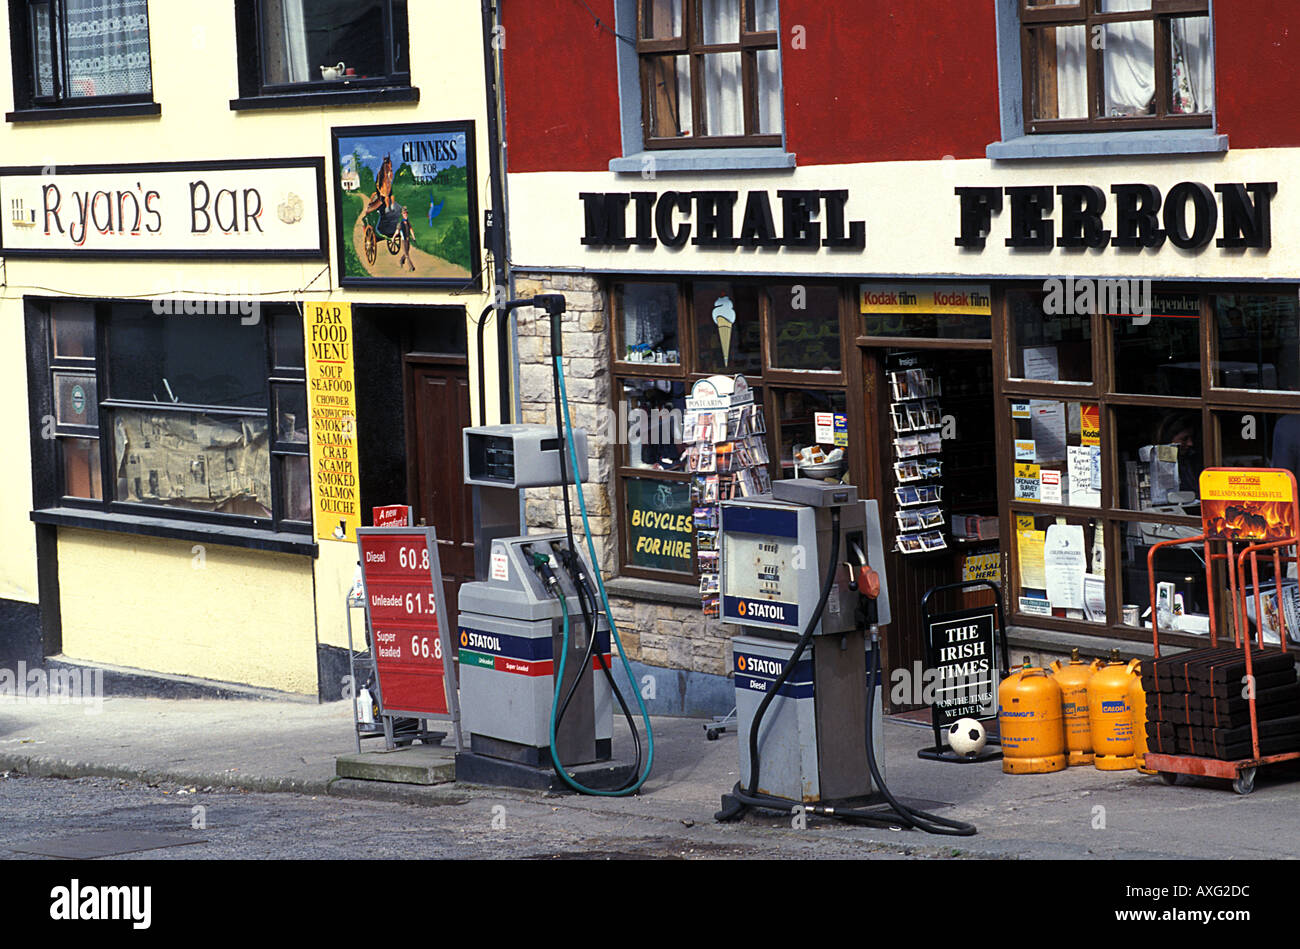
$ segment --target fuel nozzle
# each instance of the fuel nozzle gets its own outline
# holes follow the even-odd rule
[[[559,580],[551,564],[550,554],[537,551],[531,551],[531,555],[533,566],[543,581],[546,587],[553,592],[558,586]]]
[[[863,548],[856,538],[848,541],[850,560],[844,561],[849,573],[849,589],[873,600],[879,596],[881,587],[879,574],[870,564]]]

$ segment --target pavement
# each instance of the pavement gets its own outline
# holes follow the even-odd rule
[[[422,786],[337,777],[336,758],[356,753],[348,702],[106,697],[100,706],[0,702],[0,772],[55,778],[113,777],[153,785],[206,787],[396,802],[412,806],[475,806],[507,801],[625,827],[629,837],[694,828],[695,839],[717,847],[753,840],[756,834],[772,842],[774,856],[782,843],[809,833],[790,814],[752,813],[736,824],[716,824],[720,796],[738,781],[735,732],[707,741],[700,719],[656,718],[654,768],[641,793],[629,799],[485,788],[451,782]],[[887,719],[884,727],[886,779],[896,797],[977,825],[976,837],[947,837],[809,818],[814,837],[801,836],[796,851],[918,856],[1089,858],[1293,858],[1300,837],[1300,769],[1261,770],[1254,792],[1239,796],[1225,782],[1180,777],[1178,786],[1136,772],[1101,772],[1089,766],[1049,775],[1004,775],[998,762],[959,766],[917,759],[916,750],[929,744],[929,729]],[[617,722],[614,741],[616,758],[631,747],[624,725]]]

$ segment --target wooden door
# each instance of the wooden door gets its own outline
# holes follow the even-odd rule
[[[456,613],[460,584],[475,579],[471,490],[463,482],[462,430],[471,424],[468,371],[465,358],[410,355],[405,357],[406,374],[408,489],[416,523],[436,527],[447,606],[453,617]]]

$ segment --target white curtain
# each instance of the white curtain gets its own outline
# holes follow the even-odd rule
[[[284,59],[287,73],[286,82],[305,82],[318,77],[309,75],[308,53],[303,0],[281,0],[284,26]]]
[[[743,89],[740,52],[709,54],[704,57],[703,91],[704,133],[711,136],[731,136],[744,134],[743,106]],[[738,42],[740,33],[740,0],[702,0],[703,41],[707,44]]]
[[[1107,25],[1103,32],[1104,46],[1102,54],[1104,81],[1104,113],[1107,117],[1145,115],[1154,113],[1155,77],[1154,48],[1154,23],[1150,21],[1136,21]],[[1108,13],[1151,9],[1150,0],[1103,0],[1101,12]]]
[[[1211,56],[1210,21],[1208,17],[1174,19],[1171,25],[1172,91],[1171,111],[1178,113],[1209,113],[1213,108],[1213,69]]]
[[[70,85],[65,94],[76,97],[150,93],[151,85],[147,0],[68,0],[66,7],[68,45],[67,54]]]
[[[1057,65],[1057,118],[1075,119],[1088,117],[1086,70],[1087,32],[1083,26],[1056,27]]]

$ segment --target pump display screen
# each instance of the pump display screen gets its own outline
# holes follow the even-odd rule
[[[801,569],[807,569],[809,565],[800,559],[808,554],[797,549],[797,516],[795,511],[776,508],[727,507],[723,516],[726,556],[723,563],[722,618],[749,625],[767,625],[797,629],[799,625],[798,593]]]

